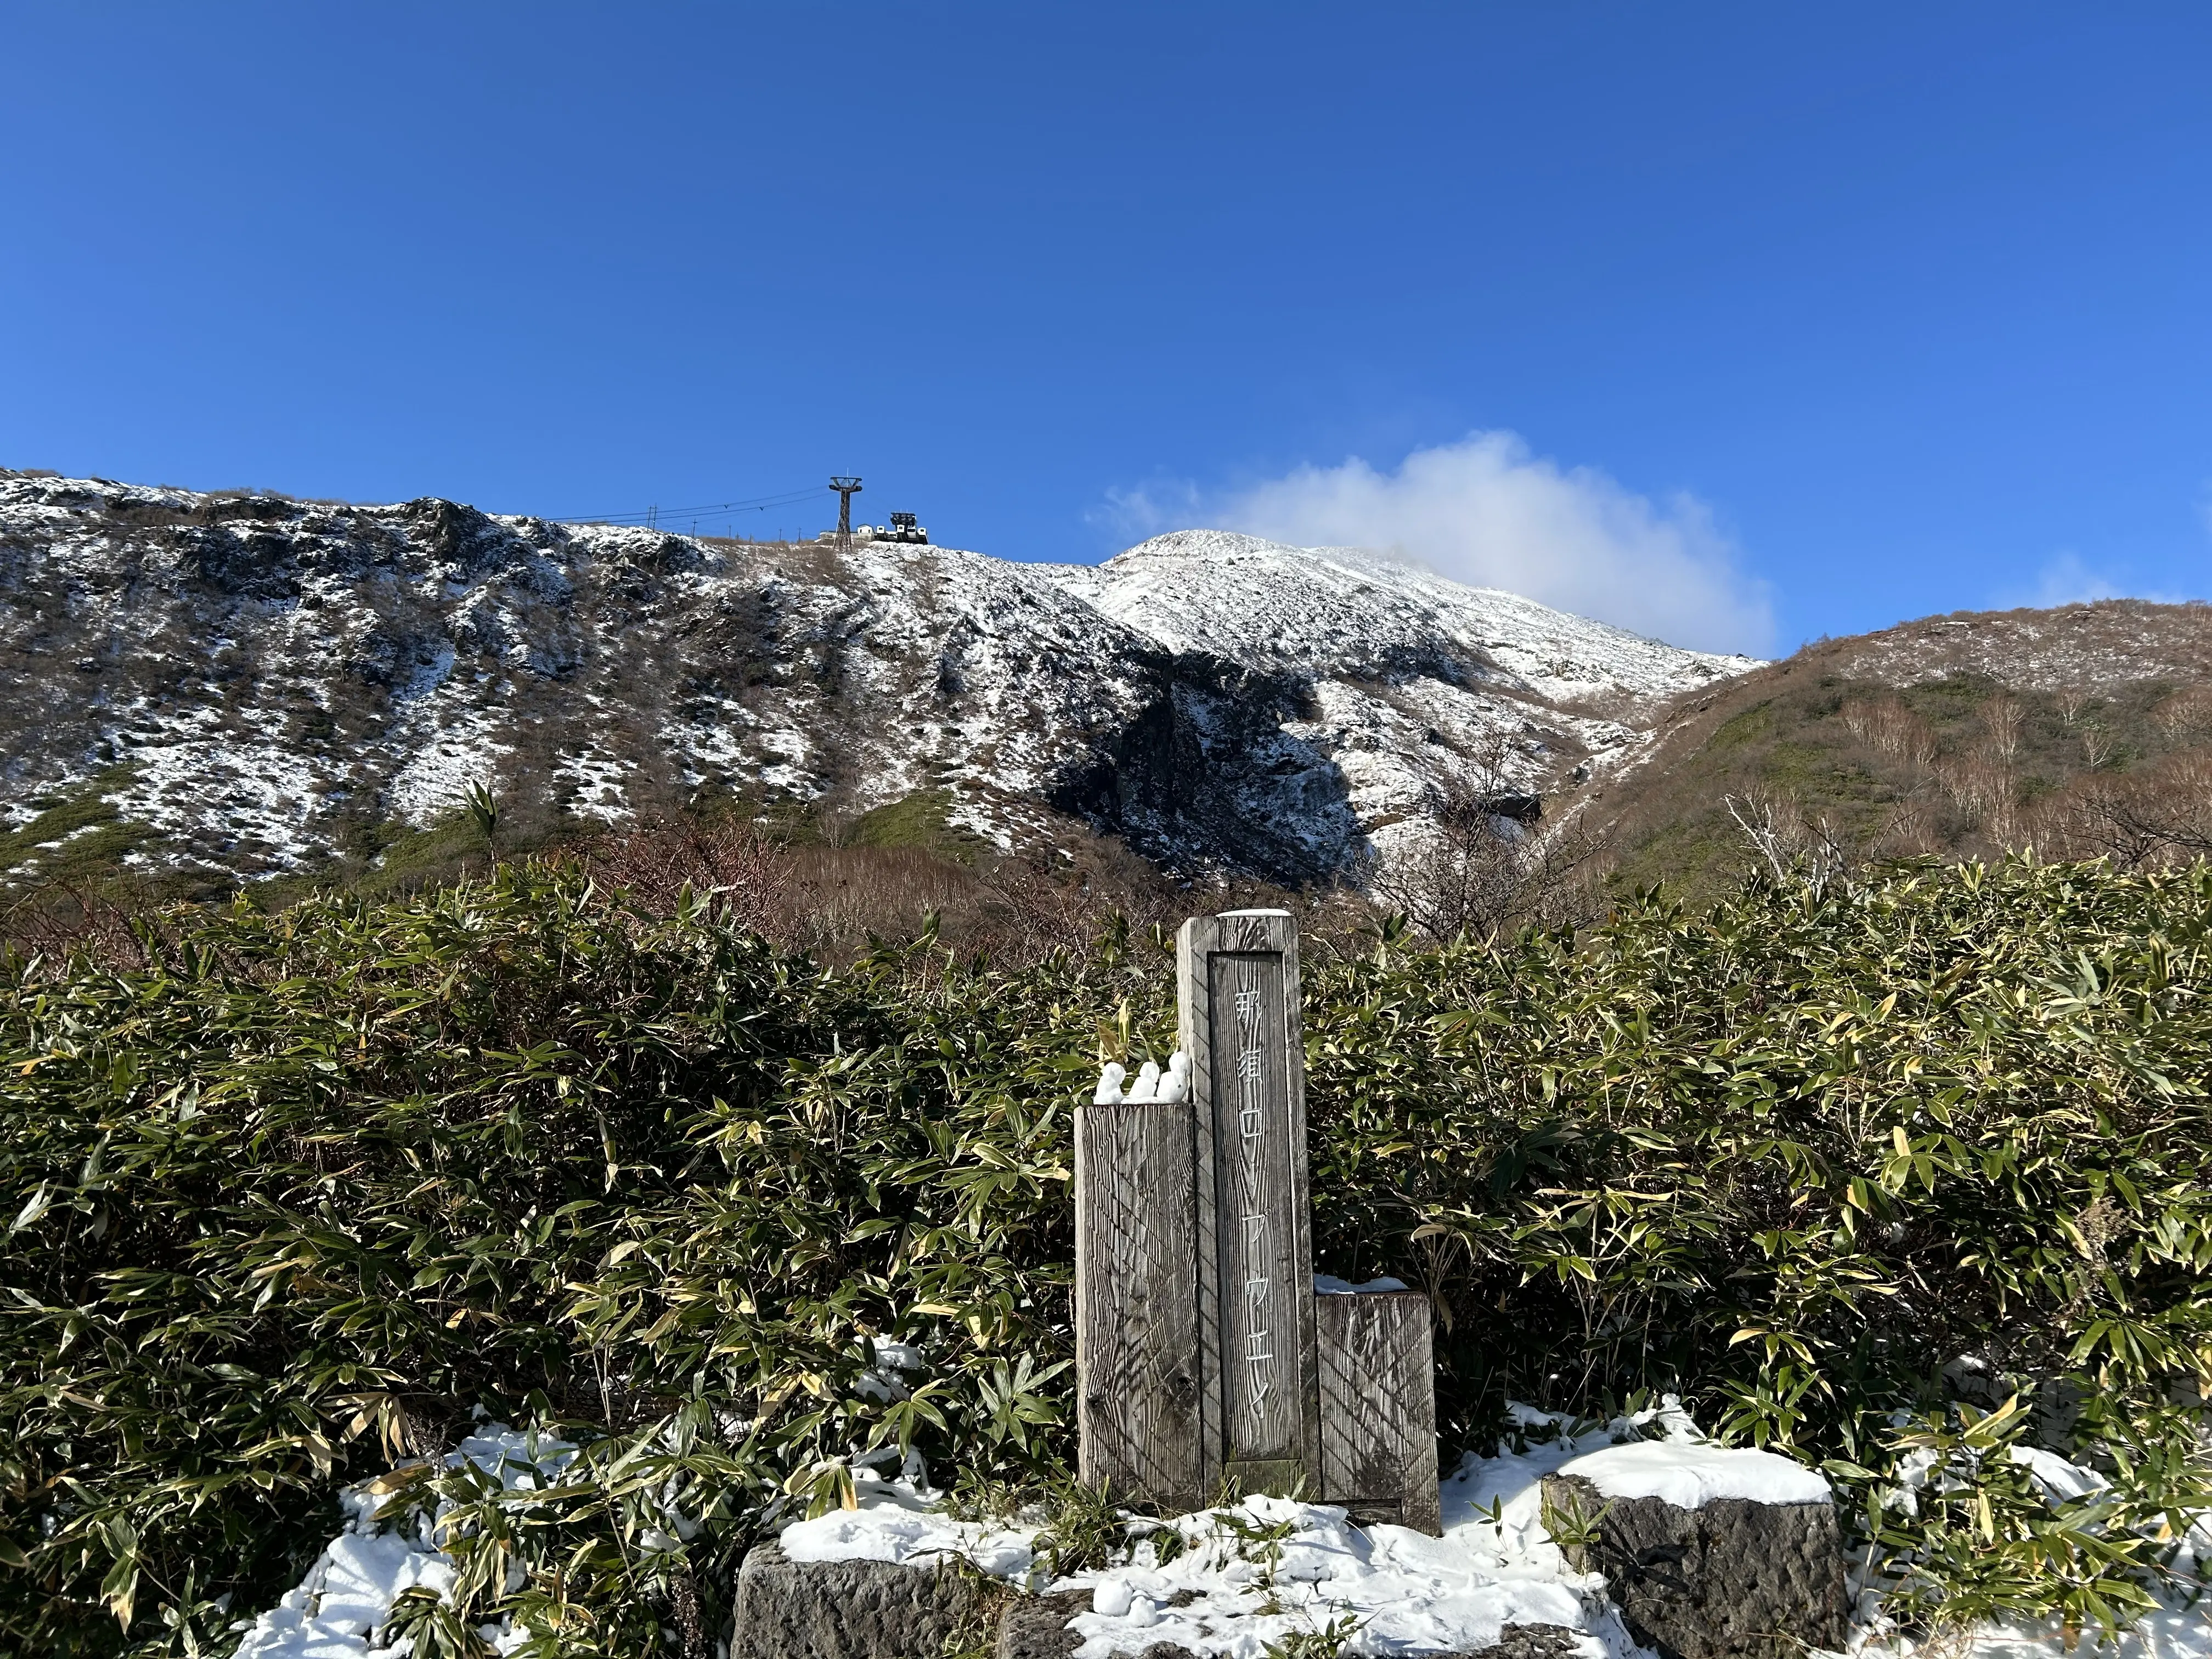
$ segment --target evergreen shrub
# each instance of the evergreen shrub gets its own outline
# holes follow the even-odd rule
[[[977,1503],[1066,1488],[1070,1443],[1070,1124],[1102,1058],[1164,1057],[1173,1035],[1170,941],[1109,924],[1091,952],[1004,970],[919,939],[831,969],[777,951],[695,900],[656,917],[561,870],[507,866],[489,879],[386,905],[319,897],[283,912],[182,910],[142,929],[140,963],[11,960],[0,990],[0,1649],[27,1653],[227,1653],[229,1621],[273,1602],[331,1534],[335,1489],[450,1447],[477,1412],[565,1435],[583,1449],[557,1485],[524,1493],[424,1464],[380,1481],[394,1510],[447,1501],[459,1605],[407,1609],[420,1654],[470,1651],[483,1620],[513,1614],[537,1654],[710,1652],[742,1551],[777,1514],[849,1501],[854,1469],[917,1454]],[[1305,988],[1318,1266],[1351,1278],[1395,1273],[1436,1297],[1446,1454],[1495,1442],[1508,1397],[1595,1417],[1668,1389],[1719,1432],[1826,1464],[1899,1609],[1920,1624],[2025,1612],[2108,1630],[2173,1583],[2178,1541],[2208,1496],[2200,1410],[2212,1373],[2211,870],[2143,875],[2019,863],[1900,871],[1845,888],[1756,885],[1697,915],[1645,896],[1594,930],[1416,948],[1400,927],[1308,951]],[[2106,1491],[2054,1504],[2033,1479],[2036,1447],[2100,1469]],[[876,1343],[918,1346],[921,1370],[882,1371]]]

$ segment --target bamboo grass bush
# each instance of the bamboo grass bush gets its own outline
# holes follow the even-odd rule
[[[1109,925],[1092,951],[1004,971],[917,941],[832,970],[777,951],[696,902],[655,918],[564,872],[510,865],[489,878],[385,907],[324,897],[282,913],[181,911],[143,933],[143,965],[12,961],[0,990],[0,1649],[39,1653],[227,1652],[228,1620],[272,1601],[330,1534],[334,1490],[449,1447],[477,1410],[574,1441],[578,1457],[548,1488],[520,1493],[425,1464],[379,1482],[393,1513],[444,1503],[459,1604],[404,1610],[421,1653],[469,1651],[483,1620],[512,1614],[542,1655],[710,1651],[741,1553],[775,1514],[848,1500],[854,1467],[922,1455],[939,1482],[1041,1492],[1066,1483],[1071,1259],[1068,1117],[1106,1047],[1164,1055],[1171,1037],[1171,959],[1161,939]],[[2170,1576],[2179,1533],[2207,1497],[2199,1405],[2212,1373],[2212,1015],[2206,1007],[2212,876],[2018,864],[1902,871],[1827,891],[1757,885],[1700,916],[1640,899],[1595,930],[1416,949],[1397,927],[1307,963],[1307,1026],[1320,1262],[1352,1278],[1389,1271],[1431,1289],[1442,1312],[1440,1405],[1450,1447],[1487,1443],[1509,1396],[1589,1413],[1668,1387],[1726,1433],[1828,1463],[1903,1608],[1923,1624],[2026,1609],[2106,1628]],[[2106,1472],[2107,1495],[2056,1509],[2020,1474],[2012,1446],[2048,1445]],[[918,1346],[921,1370],[878,1364],[883,1342]]]

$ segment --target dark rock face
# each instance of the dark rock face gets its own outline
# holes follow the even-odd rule
[[[1553,1475],[1543,1480],[1546,1514],[1565,1513],[1595,1520],[1592,1541],[1564,1548],[1577,1570],[1601,1571],[1634,1638],[1670,1659],[1790,1659],[1804,1646],[1840,1650],[1847,1639],[1848,1601],[1842,1541],[1834,1509],[1826,1504],[1775,1504],[1723,1498],[1688,1511],[1656,1498],[1607,1499],[1587,1479]]]
[[[1557,1626],[1503,1626],[1498,1644],[1481,1650],[1481,1659],[1565,1659],[1579,1650],[1579,1633]]]
[[[775,1543],[766,1543],[749,1552],[741,1567],[735,1607],[732,1659],[931,1659],[947,1650],[947,1640],[969,1637],[988,1614],[986,1587],[962,1573],[869,1560],[805,1564],[791,1562]]]
[[[1358,866],[1363,834],[1347,801],[1345,779],[1331,758],[1281,727],[1308,714],[1311,688],[1291,676],[1255,674],[1206,656],[1153,653],[1138,659],[1128,682],[1143,699],[1130,719],[1099,742],[1088,759],[1065,769],[1047,796],[1048,804],[1127,840],[1140,854],[1169,868],[1192,867],[1186,848],[1232,848],[1246,869],[1293,885],[1346,873]]]
[[[1068,1659],[1083,1638],[1067,1625],[1069,1620],[1091,1606],[1091,1593],[1085,1589],[1018,1598],[1009,1603],[1000,1620],[994,1659]]]

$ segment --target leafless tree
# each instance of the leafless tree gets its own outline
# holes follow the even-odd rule
[[[2002,766],[1977,757],[1967,757],[1943,760],[1932,769],[1936,784],[1964,813],[1983,819],[2011,795],[2012,781],[2009,773]]]
[[[2212,755],[2196,750],[2172,756],[2154,766],[2123,775],[2089,775],[2076,779],[2045,806],[2038,825],[2040,842],[2063,857],[2106,858],[2124,869],[2151,868],[2212,854]]]
[[[1844,703],[1839,714],[1847,730],[1877,752],[1901,757],[1916,766],[1925,766],[1932,761],[1937,746],[1934,732],[1899,697],[1891,696],[1877,698],[1854,698]]]
[[[2009,766],[2018,755],[2024,713],[2022,705],[2014,697],[2002,694],[1989,700],[1982,712],[1986,733],[1985,746],[1991,756],[2002,765]]]
[[[2167,742],[2177,744],[2199,741],[2212,734],[2212,688],[2193,685],[2175,693],[2157,706],[2153,716]]]
[[[1723,798],[1728,811],[1777,882],[1802,879],[1818,892],[1848,872],[1851,860],[1826,821],[1809,818],[1793,799],[1755,793],[1741,801],[1731,795]]]
[[[1498,797],[1465,786],[1449,791],[1433,814],[1431,824],[1411,848],[1379,866],[1370,878],[1370,892],[1376,901],[1402,913],[1419,931],[1437,941],[1486,935],[1530,921],[1543,925],[1578,924],[1593,913],[1603,849],[1601,840],[1576,818],[1547,833],[1498,811]]]

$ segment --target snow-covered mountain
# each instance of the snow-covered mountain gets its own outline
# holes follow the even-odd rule
[[[1755,665],[1674,648],[1359,550],[1297,549],[1207,530],[1157,538],[1097,568],[1025,564],[941,547],[745,544],[488,514],[441,499],[373,507],[0,472],[0,829],[23,825],[59,802],[98,800],[137,833],[134,862],[207,864],[245,874],[305,866],[392,822],[422,823],[453,810],[472,782],[565,819],[614,821],[708,797],[795,798],[854,813],[927,789],[951,790],[956,819],[1008,846],[1049,841],[1060,814],[1083,819],[1170,867],[1303,881],[1346,872],[1407,833],[1453,784],[1540,789],[1581,764],[1606,772],[1644,745],[1656,710],[1683,690]]]

